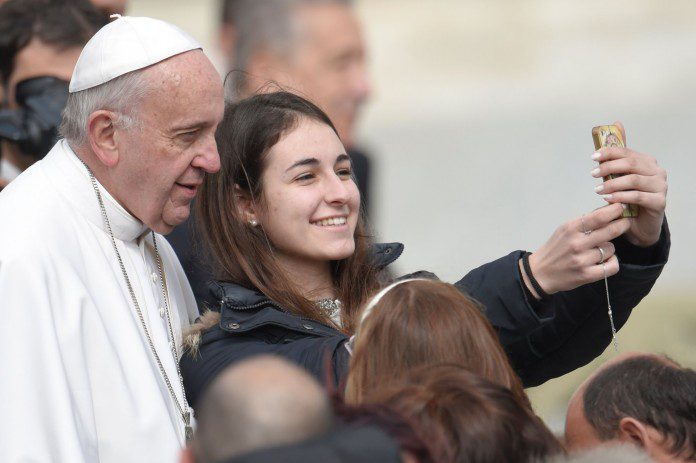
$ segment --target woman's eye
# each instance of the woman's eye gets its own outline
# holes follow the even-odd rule
[[[352,174],[352,170],[349,168],[344,168],[342,169],[341,169],[336,172],[338,176],[343,177],[350,177]]]
[[[305,173],[307,174],[303,174],[297,177],[296,178],[297,181],[308,181],[313,179],[314,177],[314,175],[310,173]]]

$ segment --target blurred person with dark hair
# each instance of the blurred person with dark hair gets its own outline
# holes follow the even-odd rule
[[[407,372],[400,381],[391,382],[373,390],[364,397],[364,403],[385,405],[410,420],[419,435],[428,443],[435,461],[442,463],[534,463],[543,458],[563,452],[562,446],[540,419],[531,410],[528,405],[509,389],[489,381],[459,365],[445,364],[434,364],[415,368]]]
[[[84,44],[107,22],[108,18],[87,0],[9,0],[0,6],[0,77],[5,98],[0,113],[0,189],[48,152],[57,140],[61,114],[68,97],[68,81]]]
[[[362,403],[365,397],[390,382],[399,382],[406,373],[414,367],[435,363],[449,363],[459,365],[495,383],[511,389],[521,402],[529,405],[528,399],[517,376],[511,366],[494,330],[483,314],[481,307],[453,285],[444,282],[424,279],[407,279],[395,283],[387,287],[370,300],[361,314],[361,320],[350,343],[352,352],[346,387],[346,400],[353,404]]]
[[[329,400],[323,388],[306,372],[283,359],[271,356],[257,356],[231,366],[218,376],[201,400],[196,410],[197,426],[193,442],[182,454],[181,463],[214,463],[257,450],[299,442],[326,434],[333,427],[333,416]]]
[[[619,356],[603,365],[581,385],[570,401],[566,420],[565,439],[567,447],[572,450],[619,442],[635,445],[643,449],[657,462],[696,462],[696,371],[681,366],[668,358],[652,354],[629,353]]]

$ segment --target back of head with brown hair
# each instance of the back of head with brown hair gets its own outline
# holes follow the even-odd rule
[[[489,381],[467,370],[459,365],[441,364],[420,367],[412,370],[398,383],[394,382],[384,387],[376,389],[365,399],[369,403],[378,403],[391,408],[410,421],[422,439],[428,443],[434,460],[443,463],[474,463],[535,462],[563,451],[561,445],[545,425],[520,398],[507,388]]]
[[[384,294],[360,326],[355,341],[346,390],[346,400],[350,403],[359,403],[375,389],[391,381],[398,381],[410,369],[417,366],[438,363],[450,363],[459,365],[493,382],[509,388],[522,400],[529,403],[520,381],[512,369],[493,329],[477,304],[451,284],[430,280],[415,280],[398,284]]]

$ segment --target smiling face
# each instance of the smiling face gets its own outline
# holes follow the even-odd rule
[[[189,217],[191,202],[206,173],[213,173],[220,169],[220,161],[214,137],[215,130],[222,117],[223,109],[223,91],[220,78],[211,63],[200,50],[194,50],[173,57],[146,70],[148,82],[151,88],[138,107],[137,116],[142,126],[117,131],[115,136],[118,146],[119,159],[113,175],[115,195],[125,208],[156,232],[166,234]]]
[[[262,179],[262,194],[256,212],[256,217],[276,250],[276,256],[286,262],[325,262],[344,259],[352,255],[355,249],[354,233],[358,220],[360,197],[357,187],[352,178],[350,161],[340,140],[333,130],[326,124],[301,117],[296,127],[283,136],[268,152]]]

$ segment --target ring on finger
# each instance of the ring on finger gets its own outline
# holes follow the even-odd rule
[[[600,262],[597,264],[601,264],[604,265],[605,259],[605,253],[601,246],[598,246],[596,249],[599,251],[600,255]]]
[[[587,230],[584,220],[584,215],[581,215],[581,223],[584,235],[590,235],[592,232],[592,230]]]

